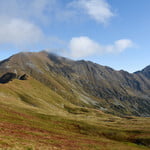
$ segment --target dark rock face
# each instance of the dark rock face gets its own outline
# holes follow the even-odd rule
[[[4,84],[9,82],[13,80],[13,79],[26,80],[27,80],[29,76],[27,74],[23,74],[23,75],[19,77],[16,73],[8,72],[6,73],[0,77],[0,83],[3,83]]]
[[[28,79],[28,75],[26,74],[23,75],[18,79],[23,80],[27,80]]]
[[[150,78],[150,66],[148,66],[141,71],[135,72],[135,74],[141,74],[148,78],[149,80]]]
[[[0,83],[7,83],[11,81],[16,78],[17,78],[17,74],[9,72],[5,74],[1,77],[0,78]]]

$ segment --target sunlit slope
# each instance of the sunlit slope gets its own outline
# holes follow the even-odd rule
[[[136,150],[149,149],[150,137],[150,128],[149,130],[150,121],[148,118],[126,117],[122,118],[115,116],[103,113],[102,111],[91,108],[89,108],[78,106],[65,99],[61,96],[40,82],[36,80],[29,76],[28,80],[22,81],[16,79],[6,84],[0,84],[0,148],[5,149],[23,149],[27,150],[32,149],[37,149],[41,150],[45,149],[68,150],[113,150],[131,150],[129,149]]]
[[[53,114],[61,113],[61,115],[64,111],[64,104],[68,105],[72,104],[70,103],[62,98],[62,97],[43,84],[36,80],[30,77],[29,79],[24,81],[18,80],[17,79],[13,81],[6,84],[0,84],[0,103],[2,104],[11,106],[12,108],[27,109],[32,110],[36,112],[46,113]]]

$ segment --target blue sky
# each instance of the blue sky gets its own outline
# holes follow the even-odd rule
[[[149,39],[150,33],[150,20],[149,16],[150,12],[150,1],[148,0],[96,0],[0,0],[0,61],[12,55],[21,51],[34,51],[47,50],[76,60],[83,59],[93,61],[102,65],[109,66],[117,70],[125,70],[132,72],[142,69],[148,65],[150,65],[149,57],[150,53],[150,43]]]

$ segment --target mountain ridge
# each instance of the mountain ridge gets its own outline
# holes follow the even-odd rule
[[[37,53],[30,52],[26,53],[25,52],[14,55],[9,58],[5,60],[0,62],[0,76],[7,72],[13,72],[19,75],[23,74],[27,74],[33,78],[39,81],[43,84],[47,86],[61,96],[72,103],[79,106],[90,107],[97,108],[95,109],[105,110],[105,112],[120,115],[150,116],[150,81],[149,76],[150,74],[148,65],[144,70],[133,73],[129,73],[123,70],[117,71],[107,66],[102,66],[98,64],[94,63],[90,61],[78,60],[80,61],[74,61],[70,59],[46,52],[45,50],[41,52]]]

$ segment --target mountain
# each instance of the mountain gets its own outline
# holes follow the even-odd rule
[[[111,68],[102,66],[85,60],[75,61],[49,53],[43,51],[38,53],[20,53],[0,62],[0,149],[31,150],[35,149],[40,150],[46,149],[47,150],[114,150],[149,150],[150,146],[150,119],[147,117],[150,116],[150,96],[149,91],[150,87],[149,72],[147,68],[141,71],[131,74],[124,71],[116,71]]]
[[[10,73],[15,73],[18,78],[26,74],[35,80],[36,80],[43,84],[58,95],[73,105],[101,110],[105,112],[121,116],[124,115],[147,116],[150,116],[150,65],[141,71],[131,74],[123,70],[117,71],[109,67],[100,65],[89,61],[79,60],[81,61],[75,61],[49,53],[43,51],[38,53],[20,53],[13,56],[5,60],[0,62],[0,75],[2,76],[9,72]]]
[[[134,72],[136,73],[134,74],[142,75],[149,79],[150,79],[150,65],[146,67],[141,71]]]

